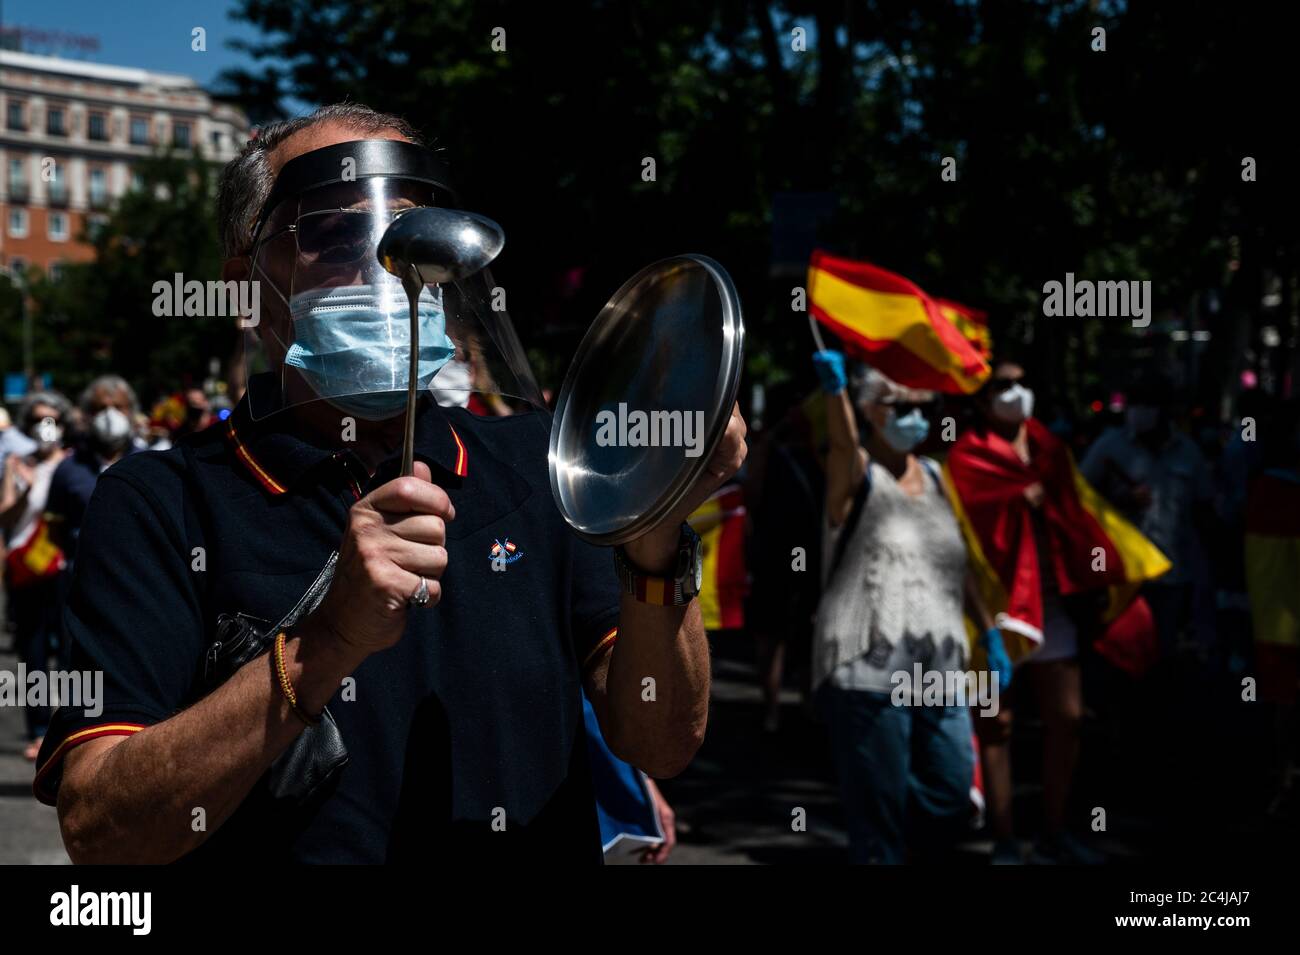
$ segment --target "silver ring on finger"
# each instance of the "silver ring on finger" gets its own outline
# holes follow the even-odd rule
[[[418,607],[420,608],[428,606],[431,600],[431,596],[429,590],[427,580],[421,575],[417,589],[407,599],[407,603],[408,607]]]

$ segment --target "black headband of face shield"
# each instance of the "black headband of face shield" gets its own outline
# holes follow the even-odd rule
[[[360,140],[332,145],[302,154],[286,163],[275,180],[270,194],[259,212],[253,234],[253,243],[255,247],[265,222],[280,202],[313,189],[338,183],[376,177],[386,177],[425,182],[435,186],[435,197],[442,193],[447,201],[438,201],[439,205],[453,207],[457,205],[455,190],[451,186],[446,167],[429,149],[401,140]]]

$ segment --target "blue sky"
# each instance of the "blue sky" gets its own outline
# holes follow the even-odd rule
[[[231,22],[228,11],[236,5],[230,0],[0,0],[0,14],[6,27],[15,26],[98,37],[100,47],[97,52],[86,53],[68,49],[26,48],[31,52],[46,53],[107,64],[139,67],[194,76],[203,85],[210,85],[221,70],[234,65],[253,65],[247,56],[226,49],[226,40],[237,35],[250,40],[257,35],[247,24]],[[207,31],[207,52],[191,51],[191,30],[198,25]]]

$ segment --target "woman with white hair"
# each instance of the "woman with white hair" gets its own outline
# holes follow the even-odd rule
[[[827,400],[829,447],[827,466],[826,521],[839,533],[814,631],[813,681],[828,720],[845,802],[852,862],[896,864],[907,860],[908,849],[938,851],[963,832],[970,817],[969,797],[974,765],[971,722],[966,698],[948,693],[937,701],[915,684],[919,672],[925,685],[938,676],[946,687],[965,686],[968,652],[963,609],[983,625],[992,666],[1001,672],[1005,657],[998,633],[969,578],[965,545],[934,462],[913,453],[927,438],[935,408],[935,393],[904,387],[869,367],[859,370],[850,389],[841,354],[822,350],[813,357]]]

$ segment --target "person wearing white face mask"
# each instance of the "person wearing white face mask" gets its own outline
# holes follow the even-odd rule
[[[1012,360],[995,361],[988,380],[976,399],[977,424],[960,435],[947,461],[953,489],[972,525],[999,527],[999,533],[981,541],[983,556],[1004,575],[1001,586],[1008,592],[1006,612],[998,613],[1000,627],[1027,647],[1034,647],[1028,663],[1015,669],[1015,683],[1032,682],[1044,725],[1044,791],[1047,837],[1035,847],[1032,862],[1097,863],[1102,859],[1067,832],[1066,814],[1069,791],[1079,751],[1079,729],[1083,711],[1081,677],[1078,662],[1078,629],[1066,607],[1057,573],[1060,539],[1049,528],[1048,505],[1064,490],[1054,482],[1069,480],[1069,472],[1049,468],[1051,435],[1033,418],[1034,392],[1025,385],[1025,369]],[[1011,763],[1012,698],[1004,693],[998,713],[974,719],[981,750],[988,823],[994,838],[993,864],[1019,864],[1023,854],[1013,832]],[[1039,603],[1042,614],[1024,613],[1025,605]]]
[[[935,394],[905,387],[868,368],[849,386],[841,354],[822,351],[813,356],[827,399],[828,433],[826,519],[839,534],[814,629],[813,685],[829,724],[849,823],[851,861],[855,863],[902,863],[911,851],[940,851],[963,832],[969,820],[973,757],[969,709],[964,705],[914,705],[897,701],[897,674],[965,672],[968,656],[963,610],[997,635],[969,577],[966,549],[934,462],[915,454],[929,434]]]
[[[73,553],[85,511],[100,475],[127,454],[143,449],[144,445],[136,439],[133,421],[138,408],[135,392],[125,380],[115,375],[105,375],[93,380],[81,395],[79,406],[87,430],[73,445],[73,452],[63,460],[51,479],[47,510],[51,516],[51,531],[67,555]]]
[[[990,395],[989,408],[991,416],[999,422],[1009,425],[1015,425],[1019,429],[1027,419],[1032,416],[1034,407],[1034,393],[1023,385],[1021,379],[994,379],[995,384],[1000,381],[1010,381],[1007,386],[999,388]]]

